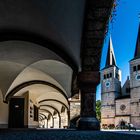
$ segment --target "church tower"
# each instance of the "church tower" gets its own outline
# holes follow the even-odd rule
[[[137,38],[135,51],[134,56],[134,57],[130,62],[130,82],[131,98],[131,123],[135,125],[136,127],[140,127],[140,24],[139,26]]]
[[[111,36],[110,38],[108,48],[108,50],[107,55],[105,69],[104,67],[101,71],[101,98],[102,102],[101,113],[101,117],[102,127],[104,127],[106,125],[113,124],[114,126],[115,122],[115,98],[119,97],[121,93],[121,72],[117,66],[112,43]]]

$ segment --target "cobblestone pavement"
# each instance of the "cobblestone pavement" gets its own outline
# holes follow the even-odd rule
[[[83,131],[73,130],[59,129],[61,130],[45,129],[47,130],[40,129],[36,130],[38,129],[0,129],[0,140],[140,140],[140,135],[139,135],[140,132],[136,132],[135,133],[135,134],[131,133],[117,132],[99,131]]]
[[[108,132],[113,132],[117,133],[126,134],[136,135],[140,135],[140,130],[135,130],[137,131],[132,130],[128,131],[130,130],[123,130],[119,129],[121,130],[117,129],[119,130],[103,130],[101,131]]]

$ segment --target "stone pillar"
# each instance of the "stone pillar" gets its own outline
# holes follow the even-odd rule
[[[67,125],[69,129],[70,126],[70,110],[71,109],[67,110]]]
[[[77,122],[77,125],[78,129],[87,130],[99,130],[100,128],[100,124],[98,120],[96,118],[96,106],[95,108],[96,102],[96,88],[99,82],[99,72],[81,72],[80,74],[79,72],[78,82],[79,80],[79,85],[81,93],[81,109],[80,118]]]

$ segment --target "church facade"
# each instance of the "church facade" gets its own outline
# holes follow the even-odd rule
[[[122,122],[126,124],[130,123],[134,125],[136,128],[140,128],[140,26],[137,39],[135,52],[134,57],[133,59],[129,61],[130,71],[130,79],[128,76],[126,81],[122,87],[121,84],[121,71],[117,66],[111,38],[110,38],[108,50],[107,54],[106,65],[101,71],[101,99],[102,103],[101,110],[101,127],[104,128],[111,127],[115,127],[119,126]]]

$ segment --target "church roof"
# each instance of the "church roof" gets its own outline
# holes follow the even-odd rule
[[[139,26],[137,38],[136,46],[135,51],[134,58],[140,58],[140,24]]]
[[[116,61],[114,52],[111,36],[110,38],[108,48],[107,56],[106,61],[106,67],[114,65],[116,66]]]
[[[127,79],[124,84],[122,88],[122,96],[129,95],[130,95],[130,80],[128,75]]]

